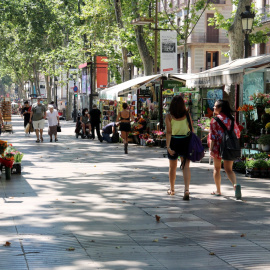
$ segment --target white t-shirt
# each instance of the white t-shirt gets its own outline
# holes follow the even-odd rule
[[[54,126],[58,125],[58,122],[57,117],[58,113],[57,110],[54,109],[52,113],[51,113],[49,109],[46,113],[47,113],[48,126]]]

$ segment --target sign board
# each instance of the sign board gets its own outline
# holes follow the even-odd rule
[[[76,86],[74,86],[73,90],[75,91],[73,92],[78,92],[78,87]]]
[[[138,92],[138,97],[151,97],[151,90],[150,92],[149,87],[145,88],[147,89],[139,89]]]
[[[160,31],[160,53],[161,69],[161,73],[177,73],[177,35],[176,31]]]
[[[184,84],[182,82],[170,80],[164,80],[163,83],[163,88],[166,89],[174,89],[176,87],[182,87]]]

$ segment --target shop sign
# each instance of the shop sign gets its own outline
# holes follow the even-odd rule
[[[160,59],[161,73],[177,73],[177,35],[176,31],[160,31]]]
[[[165,80],[164,82],[163,80],[163,88],[166,89],[172,89],[176,87],[183,87],[184,85],[182,82],[169,80]]]
[[[167,89],[163,91],[162,94],[163,95],[174,95],[174,91],[171,89]]]
[[[145,88],[147,89],[139,89],[139,91],[138,96],[141,97],[151,97],[151,90],[150,92],[149,87]]]

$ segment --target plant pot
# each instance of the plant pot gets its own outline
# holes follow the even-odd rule
[[[21,163],[14,163],[12,168],[11,171],[12,174],[21,174]]]
[[[6,180],[10,180],[11,178],[11,168],[7,167],[5,167],[5,172]]]
[[[261,150],[261,144],[256,144],[256,148],[259,150]]]
[[[251,148],[254,149],[256,149],[256,144],[251,144]]]
[[[146,142],[144,139],[140,139],[140,145],[145,146]]]
[[[270,146],[268,145],[261,145],[262,147],[262,151],[265,151],[266,152],[270,150]]]
[[[269,177],[268,176],[268,169],[261,169],[260,172],[260,177],[265,178]]]
[[[133,135],[133,139],[135,144],[140,144],[140,140],[138,135]]]

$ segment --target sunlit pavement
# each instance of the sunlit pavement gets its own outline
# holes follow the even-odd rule
[[[49,269],[63,270],[114,269],[146,270],[173,269],[270,269],[270,198],[269,179],[252,179],[237,174],[238,181],[242,186],[243,201],[235,201],[231,185],[222,172],[222,197],[217,197],[209,194],[216,189],[212,177],[212,166],[207,163],[193,163],[191,170],[192,177],[190,190],[191,201],[182,201],[184,188],[180,169],[177,177],[176,196],[168,196],[168,160],[162,156],[166,151],[160,148],[129,145],[129,155],[124,154],[123,145],[75,138],[73,122],[62,121],[62,131],[59,135],[59,142],[50,143],[46,127],[43,143],[36,143],[34,134],[29,138],[24,135],[22,118],[13,115],[13,134],[3,133],[0,139],[5,139],[25,154],[22,164],[22,175],[13,175],[11,180],[6,181],[2,174],[0,189],[0,270]],[[161,216],[160,221],[156,221],[155,215]],[[11,246],[3,246],[8,241]]]

